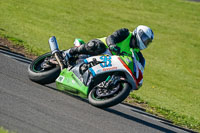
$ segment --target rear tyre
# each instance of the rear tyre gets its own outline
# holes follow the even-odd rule
[[[116,105],[116,104],[120,103],[125,99],[127,98],[130,92],[131,88],[129,84],[124,82],[120,82],[119,84],[120,88],[111,96],[105,97],[99,97],[97,93],[98,93],[98,88],[97,86],[93,88],[90,92],[88,96],[89,103],[93,105],[94,106],[101,108],[105,108]]]
[[[28,67],[28,73],[29,79],[40,84],[48,84],[54,82],[59,75],[60,73],[60,68],[59,66],[54,64],[49,67],[51,68],[46,69],[42,68],[41,65],[41,64],[45,62],[43,61],[47,58],[49,58],[53,55],[50,53],[48,53],[44,54],[40,56],[34,60],[32,62]]]

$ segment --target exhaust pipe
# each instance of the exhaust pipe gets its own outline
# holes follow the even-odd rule
[[[49,38],[49,43],[51,51],[53,56],[55,56],[56,59],[59,65],[61,70],[65,69],[64,68],[64,65],[61,59],[62,59],[62,56],[60,54],[57,41],[55,36],[53,36]]]
[[[52,55],[57,52],[59,52],[58,44],[55,36],[53,36],[49,38],[49,43],[52,54]]]

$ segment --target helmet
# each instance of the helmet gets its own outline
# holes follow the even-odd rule
[[[154,34],[152,30],[148,27],[143,25],[139,25],[133,32],[133,36],[135,36],[136,40],[136,44],[139,49],[142,50],[146,48],[147,48],[147,46],[151,43],[154,38]]]

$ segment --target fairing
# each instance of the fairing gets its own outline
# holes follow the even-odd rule
[[[70,70],[64,69],[62,70],[59,76],[56,80],[56,85],[59,90],[66,91],[69,93],[85,98],[88,96],[90,86],[91,78],[97,79],[102,78],[111,73],[116,72],[121,72],[125,73],[126,78],[127,82],[131,85],[133,90],[138,89],[138,88],[135,76],[133,75],[134,69],[133,62],[134,62],[132,57],[128,56],[93,56],[84,60],[84,61],[77,65],[69,71]],[[94,61],[94,58],[99,64],[89,68],[84,74],[80,74],[80,66],[85,63],[85,64],[89,64],[89,63]]]
[[[133,68],[133,61],[131,57],[129,56],[95,56],[85,59],[85,63],[87,63],[92,62],[94,58],[99,62],[103,62],[99,64],[90,68],[89,70],[92,74],[94,77],[100,75],[107,73],[113,72],[116,71],[120,71],[125,73],[127,81],[131,84],[132,88],[133,89],[137,89],[136,79],[135,78],[132,72],[134,71]]]
[[[66,91],[69,93],[74,94],[72,95],[77,95],[81,97],[86,98],[88,94],[88,87],[83,84],[80,80],[72,71],[68,71],[67,69],[63,69],[60,74],[58,78],[56,80],[56,85],[59,90]]]

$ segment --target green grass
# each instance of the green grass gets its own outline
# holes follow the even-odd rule
[[[0,133],[13,133],[15,132],[11,132],[7,130],[2,127],[0,127]]]
[[[12,40],[21,45],[24,45],[29,52],[33,52],[39,55],[45,52],[49,51],[48,38],[53,35],[56,36],[60,45],[61,49],[66,49],[71,47],[75,37],[81,38],[85,41],[99,37],[107,36],[119,28],[126,27],[132,30],[138,25],[143,24],[151,27],[155,34],[155,39],[151,46],[146,50],[142,51],[146,59],[146,67],[144,75],[144,84],[142,88],[134,94],[148,102],[148,104],[167,112],[174,112],[175,116],[171,115],[175,118],[177,116],[184,116],[185,121],[184,124],[191,128],[190,123],[193,123],[191,119],[197,120],[195,128],[200,122],[200,48],[200,3],[191,2],[182,0],[109,0],[76,0],[72,1],[68,0],[1,0],[0,3],[0,35]],[[178,120],[173,121],[178,122]]]
[[[140,104],[140,105],[143,109],[144,107],[147,113],[148,112],[152,114],[154,114],[160,117],[167,118],[165,119],[169,120],[175,124],[180,126],[192,129],[196,129],[197,131],[200,130],[200,122],[197,120],[193,118],[195,117],[190,117],[187,115],[181,115],[176,112],[165,108],[160,106],[155,105],[146,101],[140,97],[136,95],[133,93],[129,94],[131,95],[129,96],[133,98],[133,99],[128,98],[126,101],[128,103],[134,103],[132,102]]]

